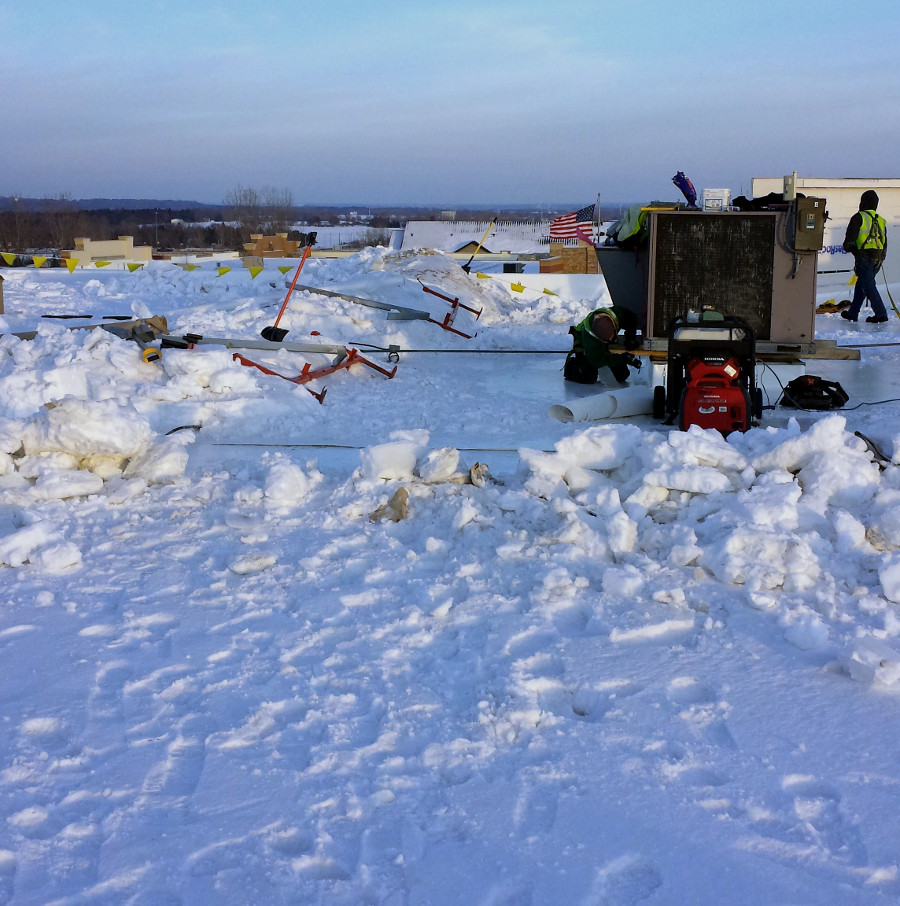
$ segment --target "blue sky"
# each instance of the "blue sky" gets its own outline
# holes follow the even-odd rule
[[[597,197],[615,202],[681,198],[670,177],[682,169],[696,185],[748,192],[754,175],[900,177],[900,2],[873,0],[867,3],[686,0],[561,0],[557,4],[519,0],[363,3],[322,0],[292,4],[151,0],[136,4],[90,0],[74,5],[51,0],[37,5],[1,3],[4,40],[0,77],[7,112],[0,135],[0,195],[188,198],[219,203],[234,186],[289,188],[296,203],[468,205],[588,203]]]

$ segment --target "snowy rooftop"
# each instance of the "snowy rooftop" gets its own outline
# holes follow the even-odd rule
[[[499,221],[492,226],[491,221],[408,221],[404,233],[402,247],[404,251],[424,248],[453,253],[472,243],[477,244],[483,240],[483,251],[498,253],[502,252],[521,253],[547,252],[549,243],[549,220],[529,222]]]
[[[50,316],[164,315],[171,331],[256,341],[281,309],[295,262],[268,262],[261,273],[212,265],[189,270],[158,261],[136,271],[6,269],[0,345],[0,649],[3,659],[0,753],[0,903],[9,904],[500,904],[895,904],[900,898],[900,733],[900,421],[900,320],[874,326],[819,314],[816,336],[863,347],[861,362],[816,362],[816,372],[844,381],[852,399],[841,413],[790,412],[770,398],[760,426],[740,435],[672,430],[646,416],[569,424],[549,417],[550,404],[610,389],[562,386],[568,327],[606,294],[513,292],[500,279],[475,279],[442,254],[395,254],[369,249],[351,258],[307,261],[303,284],[445,317],[449,306],[424,285],[483,313],[457,312],[455,335],[426,320],[388,320],[384,311],[306,289],[290,298],[282,323],[288,342],[352,345],[394,377],[361,365],[303,384],[303,366],[327,367],[332,355],[216,346],[163,350],[162,360],[145,363],[137,343]]]

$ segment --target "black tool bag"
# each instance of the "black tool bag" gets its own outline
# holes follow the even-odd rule
[[[784,389],[780,402],[782,406],[807,410],[825,410],[842,408],[848,401],[849,396],[839,383],[811,375],[803,375],[789,382]]]

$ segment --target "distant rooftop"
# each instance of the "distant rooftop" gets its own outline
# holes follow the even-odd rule
[[[491,227],[491,221],[409,221],[404,230],[402,250],[427,248],[450,253],[457,252],[473,243],[477,244],[483,240],[482,251],[495,253],[501,252],[524,253],[546,250],[549,244],[549,220],[520,222],[514,221],[499,221]]]

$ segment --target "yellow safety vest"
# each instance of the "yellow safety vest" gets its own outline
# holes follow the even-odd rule
[[[884,250],[886,246],[886,223],[883,217],[873,211],[861,210],[861,226],[856,241],[857,248],[863,250]]]

